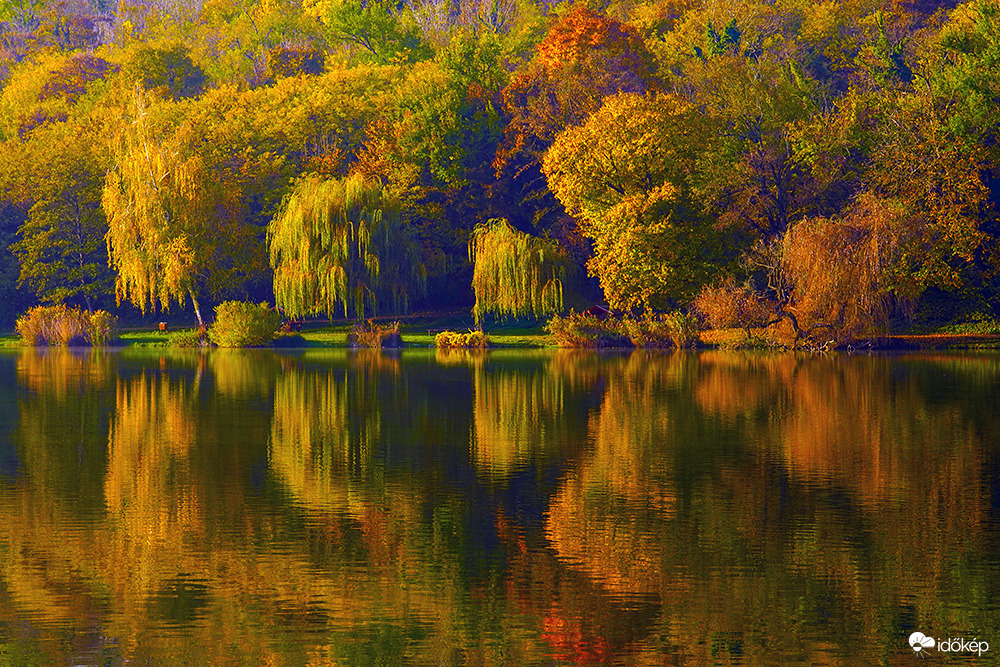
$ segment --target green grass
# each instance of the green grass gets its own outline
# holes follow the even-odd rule
[[[119,338],[127,345],[133,345],[139,347],[164,347],[169,343],[170,337],[168,333],[157,331],[153,331],[133,330],[120,333]]]
[[[498,326],[486,329],[493,348],[536,348],[552,346],[551,339],[541,326],[530,327],[520,326],[505,327]],[[461,332],[469,331],[469,327],[453,322],[436,320],[431,322],[406,323],[402,328],[402,337],[405,345],[416,347],[433,347],[437,330],[446,329]],[[307,326],[297,334],[305,341],[303,347],[347,347],[347,338],[353,324],[338,323],[333,325],[314,327]],[[187,329],[165,333],[157,331],[129,331],[122,333],[120,337],[126,344],[141,347],[170,347],[172,336],[194,335],[195,329]],[[15,337],[9,337],[10,346],[20,346],[20,340]],[[0,337],[0,347],[8,339]]]

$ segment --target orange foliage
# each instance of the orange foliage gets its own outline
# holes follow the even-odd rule
[[[568,63],[585,63],[599,53],[610,62],[647,80],[653,73],[652,59],[637,31],[632,27],[578,5],[551,29],[545,38],[537,47],[538,61],[551,72]]]
[[[503,144],[498,152],[495,166],[500,172],[513,156],[523,152],[539,155],[563,128],[580,122],[599,108],[604,97],[621,92],[643,93],[651,86],[654,69],[652,56],[633,27],[579,6],[556,24],[537,48],[537,58],[523,70],[515,74],[502,93],[505,107],[510,119]]]

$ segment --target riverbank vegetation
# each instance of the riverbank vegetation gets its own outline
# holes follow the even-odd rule
[[[895,334],[967,327],[995,330],[1000,312],[1000,104],[1000,4],[995,0],[928,2],[905,0],[758,1],[650,0],[544,3],[527,0],[415,0],[398,4],[341,0],[145,0],[130,2],[30,0],[0,7],[0,326],[10,331],[17,317],[39,305],[103,311],[136,323],[170,308],[190,309],[205,336],[205,314],[224,302],[269,303],[295,318],[400,316],[415,310],[468,308],[477,328],[530,317],[575,337],[565,319],[600,302],[621,315],[619,335],[633,345],[689,344],[690,330],[675,340],[667,320],[742,332],[742,346],[818,347],[877,344]]]

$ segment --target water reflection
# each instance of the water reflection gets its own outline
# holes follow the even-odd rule
[[[0,479],[0,642],[3,655],[31,663],[284,664],[900,664],[914,658],[905,640],[910,632],[993,639],[998,626],[998,433],[1000,356],[816,356],[724,353],[437,352],[309,351],[304,353],[29,350],[0,356],[1,446],[15,462]]]

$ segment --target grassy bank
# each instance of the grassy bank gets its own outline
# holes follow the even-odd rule
[[[1000,334],[989,332],[956,332],[953,326],[946,326],[936,330],[889,335],[887,339],[874,345],[873,349],[950,350],[1000,349]],[[347,341],[353,322],[311,322],[304,325],[302,330],[289,335],[282,341],[284,347],[325,348],[341,348],[349,346]],[[434,347],[436,334],[445,330],[464,332],[472,328],[468,318],[456,316],[410,318],[402,324],[401,334],[405,347]],[[485,328],[493,348],[542,348],[555,346],[553,339],[541,326],[498,325]],[[120,345],[142,347],[191,347],[197,340],[197,328],[188,328],[165,332],[146,329],[126,329],[120,336]],[[766,331],[751,331],[752,340],[748,341],[746,332],[741,329],[706,330],[700,333],[701,346],[712,348],[749,348],[766,349]],[[0,348],[18,348],[22,346],[20,338],[12,334],[0,336]],[[855,349],[868,349],[868,345],[862,344]]]
[[[433,347],[437,333],[447,330],[465,332],[473,328],[471,318],[458,316],[425,316],[402,320],[401,334],[405,345],[416,347]],[[351,321],[319,322],[305,322],[300,330],[283,336],[279,343],[289,347],[347,347],[349,333],[353,325]],[[165,331],[148,328],[124,330],[119,336],[121,345],[143,347],[189,347],[195,344],[198,337],[196,327]],[[512,325],[485,327],[493,348],[539,348],[553,345],[551,338],[541,326]],[[23,343],[15,334],[0,336],[0,348],[20,347]],[[385,323],[390,320],[382,319],[379,323]]]

